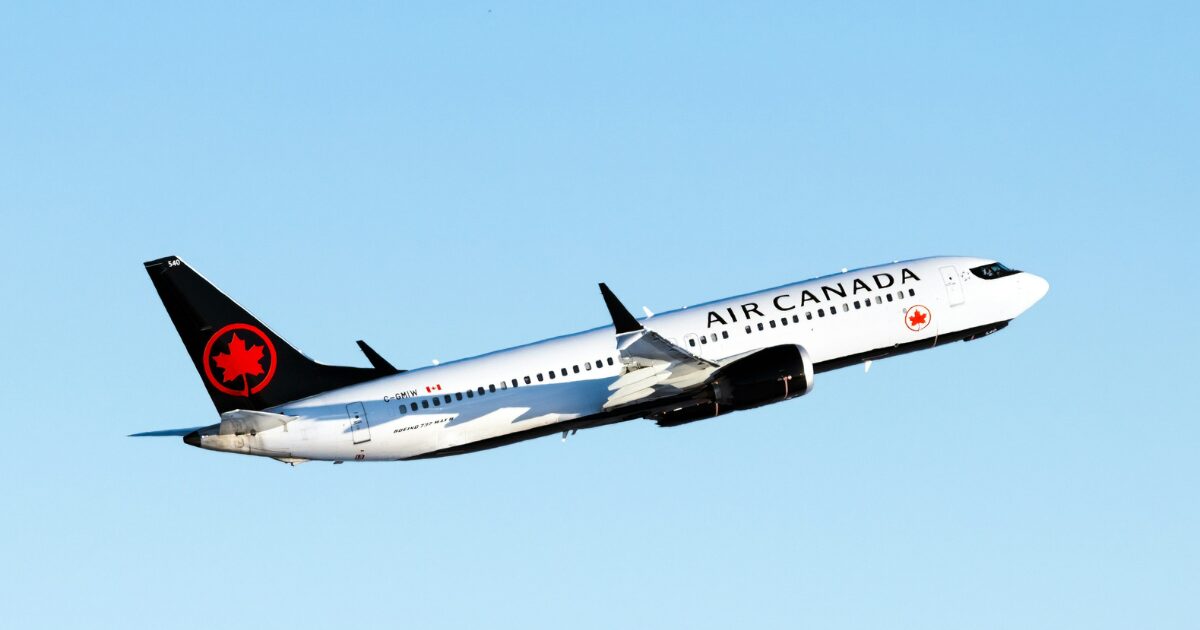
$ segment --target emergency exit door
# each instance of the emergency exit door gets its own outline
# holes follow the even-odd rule
[[[949,305],[954,306],[965,303],[965,295],[962,284],[955,266],[945,266],[940,268],[941,276],[947,291]]]
[[[361,402],[358,402],[347,405],[347,414],[351,424],[352,439],[354,444],[364,443],[371,440],[369,423],[367,417],[364,406]]]

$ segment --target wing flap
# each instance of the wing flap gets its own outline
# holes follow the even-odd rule
[[[611,391],[618,391],[623,389],[651,387],[672,377],[669,369],[671,364],[664,362],[640,369],[633,370],[625,373],[607,387]]]
[[[602,407],[605,409],[611,409],[650,398],[656,394],[656,390],[651,387],[646,388],[634,389],[627,389],[619,391],[609,398]]]

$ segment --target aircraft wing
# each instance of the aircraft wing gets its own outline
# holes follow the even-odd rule
[[[625,308],[605,284],[601,283],[600,288],[614,323],[618,351],[624,367],[621,376],[609,386],[611,394],[603,406],[606,410],[676,396],[701,385],[720,367],[716,364],[697,356],[664,338],[656,332],[645,329]]]

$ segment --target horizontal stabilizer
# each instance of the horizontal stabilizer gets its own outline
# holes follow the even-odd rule
[[[198,430],[204,427],[189,427],[191,428],[172,429],[144,432],[132,434],[127,437],[181,437]]]
[[[294,417],[273,413],[240,409],[226,412],[221,414],[221,421],[219,427],[219,435],[234,434],[257,433],[280,427],[285,427]]]

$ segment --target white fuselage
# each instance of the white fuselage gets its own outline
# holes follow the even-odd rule
[[[536,429],[543,435],[551,425],[571,426],[570,421],[603,416],[610,385],[622,373],[612,325],[469,358],[409,371],[295,401],[267,410],[294,418],[283,427],[204,443],[203,447],[296,460],[393,460],[426,456]],[[1027,272],[985,281],[967,270],[993,261],[979,258],[936,257],[860,269],[658,314],[640,323],[690,352],[714,362],[783,343],[804,346],[819,371],[887,355],[911,342],[926,341],[931,347],[939,337],[1010,321],[1046,294],[1047,281]]]

